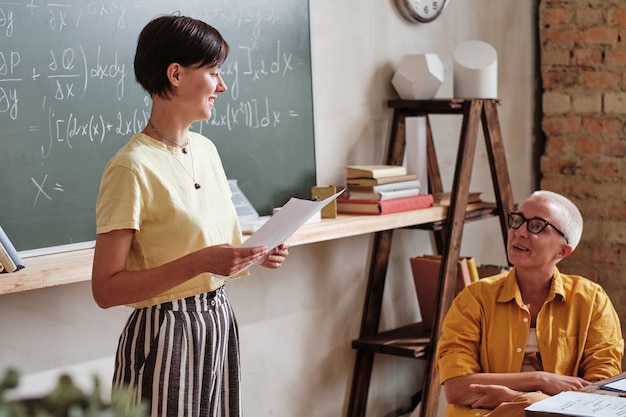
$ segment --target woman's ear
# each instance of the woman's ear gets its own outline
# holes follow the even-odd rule
[[[167,68],[167,76],[169,80],[172,85],[177,86],[180,76],[180,66],[179,64],[175,62],[170,64]]]
[[[557,260],[561,260],[571,254],[573,250],[571,245],[567,244],[562,244],[557,254]]]

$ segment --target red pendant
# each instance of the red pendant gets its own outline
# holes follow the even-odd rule
[[[199,183],[195,183],[194,185],[195,189],[200,189],[201,187]]]

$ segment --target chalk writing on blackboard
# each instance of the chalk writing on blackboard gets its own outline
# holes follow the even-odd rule
[[[0,2],[0,125],[1,129],[0,188],[2,195],[13,198],[0,200],[0,223],[11,235],[18,250],[73,243],[95,239],[94,207],[101,173],[107,161],[133,134],[145,129],[152,101],[135,82],[132,64],[136,39],[141,28],[154,16],[176,12],[207,21],[221,31],[231,46],[231,54],[221,70],[229,91],[218,99],[212,120],[194,124],[193,129],[209,137],[219,149],[227,175],[235,179],[260,213],[266,214],[292,197],[305,196],[315,181],[315,172],[308,2],[302,0],[240,1],[180,0],[173,11],[170,1],[124,0],[60,0],[53,3],[40,0]]]

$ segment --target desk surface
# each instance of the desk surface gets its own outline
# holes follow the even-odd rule
[[[333,219],[324,219],[318,223],[305,224],[288,239],[290,246],[295,246],[366,234],[380,231],[439,222],[445,220],[448,208],[440,205],[429,208],[383,215],[340,215]],[[58,253],[24,258],[26,268],[14,273],[0,275],[0,295],[85,281],[90,280],[93,256],[93,249],[82,249],[69,252]],[[493,209],[489,204],[485,204],[485,208],[474,205],[468,207],[468,217],[473,213]]]
[[[582,388],[575,392],[585,393],[589,393],[598,394],[615,397],[620,396],[617,392],[600,389],[600,386],[613,381],[621,379],[626,378],[626,372],[623,373],[611,378],[597,382]],[[531,411],[525,410],[525,417],[552,417],[559,416],[570,417],[573,415],[571,414],[555,413],[551,412]],[[622,400],[626,402],[626,398]]]

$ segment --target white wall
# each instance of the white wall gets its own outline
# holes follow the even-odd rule
[[[494,45],[499,55],[499,95],[503,102],[499,112],[514,194],[518,202],[529,194],[533,186],[532,163],[534,92],[534,1],[452,0],[442,16],[434,23],[418,25],[406,24],[396,11],[393,0],[364,2],[359,0],[311,0],[312,53],[319,184],[341,184],[346,163],[382,163],[388,137],[391,113],[386,107],[386,99],[397,98],[389,80],[405,53],[437,53],[446,67],[446,79],[436,97],[452,97],[452,51],[461,41],[475,39]],[[228,288],[241,326],[245,410],[250,417],[345,416],[354,356],[350,341],[358,336],[371,241],[370,237],[363,236],[293,248],[286,264],[280,271],[254,270],[253,277],[231,283]],[[25,376],[20,393],[27,395],[42,390],[51,373],[71,366],[87,379],[95,368],[108,379],[119,331],[129,311],[123,307],[100,311],[92,301],[89,282],[2,296],[0,300],[0,370],[15,365]],[[419,313],[407,258],[433,250],[428,232],[402,230],[395,233],[382,322],[383,330],[419,320]],[[422,369],[420,361],[377,355],[368,408],[369,416],[395,416],[408,405],[410,396],[419,388]],[[479,263],[505,263],[498,222],[494,219],[466,226],[462,254],[475,256]],[[454,116],[440,116],[432,119],[444,184],[450,188],[461,119]],[[484,148],[480,142],[471,188],[483,190],[486,200],[493,197]]]

